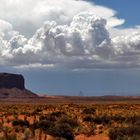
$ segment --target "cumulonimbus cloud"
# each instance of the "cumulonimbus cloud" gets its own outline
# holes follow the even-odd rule
[[[118,29],[114,26],[122,24],[124,20],[117,19],[113,10],[104,7],[93,5],[87,2],[81,1],[76,1],[72,0],[71,3],[69,1],[65,0],[51,2],[42,0],[40,2],[37,0],[33,3],[33,1],[29,0],[29,3],[34,5],[34,10],[30,12],[37,12],[38,8],[38,15],[34,16],[32,21],[38,20],[41,16],[40,21],[45,19],[44,25],[38,29],[32,37],[30,37],[22,35],[22,31],[19,33],[12,28],[17,25],[13,25],[4,20],[0,20],[0,66],[9,66],[21,68],[33,67],[52,68],[57,68],[62,69],[66,68],[71,69],[79,69],[112,68],[130,68],[139,67],[140,41],[140,32],[138,31],[128,35],[121,34],[121,30]],[[72,6],[76,6],[80,9],[77,9],[71,13],[63,6],[68,4]],[[17,4],[23,7],[20,9],[24,9],[25,4],[17,0]],[[29,19],[25,12],[23,16],[26,23]],[[104,18],[99,13],[104,10],[105,10]],[[47,9],[49,14],[45,14]],[[114,33],[118,34],[113,36],[113,32]],[[56,3],[57,6],[52,4]],[[13,4],[11,0],[11,6]],[[43,18],[44,14],[46,17]],[[45,5],[48,4],[49,6]]]
[[[93,3],[88,2],[80,0],[81,1],[73,0],[55,0],[49,1],[51,0],[1,0],[0,9],[0,19],[2,19],[12,24],[14,29],[19,31],[20,33],[30,37],[34,34],[35,30],[39,28],[45,20],[46,21],[55,21],[60,25],[69,24],[72,20],[74,16],[83,11],[93,11],[93,13],[102,18],[107,19],[107,25],[112,27],[120,25],[124,23],[124,19],[120,19],[116,17],[116,11],[112,10],[112,9],[97,5]]]

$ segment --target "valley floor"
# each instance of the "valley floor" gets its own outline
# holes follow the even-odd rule
[[[0,99],[0,140],[7,138],[7,140],[21,140],[26,138],[28,140],[63,140],[110,140],[116,140],[120,139],[133,140],[131,139],[140,140],[140,102],[139,98],[125,97],[120,98],[108,97],[101,98],[97,97],[66,97],[60,96],[58,97],[50,97],[30,99]]]

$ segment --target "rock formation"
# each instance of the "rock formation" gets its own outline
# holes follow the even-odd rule
[[[0,98],[27,98],[38,97],[38,96],[25,88],[25,81],[23,76],[22,75],[7,73],[0,73]]]
[[[9,89],[14,88],[21,89],[21,90],[25,89],[24,82],[24,77],[21,75],[14,74],[4,73],[0,73],[0,88],[5,88]]]

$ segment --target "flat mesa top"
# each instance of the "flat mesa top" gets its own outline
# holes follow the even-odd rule
[[[0,73],[0,76],[6,76],[10,75],[17,76],[21,76],[21,74],[8,73]]]

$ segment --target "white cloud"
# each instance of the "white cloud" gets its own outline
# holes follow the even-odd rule
[[[100,6],[83,1],[67,0],[61,0],[59,1],[55,0],[51,1],[47,0],[1,0],[2,6],[0,5],[0,25],[0,65],[5,65],[18,68],[36,68],[61,69],[67,68],[70,69],[79,69],[110,68],[124,68],[139,67],[140,59],[140,28],[138,27],[126,29],[120,29],[116,27],[124,23],[125,19],[118,19],[116,16],[116,11],[113,10],[106,7]],[[34,34],[33,36],[29,38],[30,34]],[[41,28],[41,26],[44,22],[44,24]],[[29,13],[28,8],[30,11]]]
[[[74,16],[72,22],[68,25],[59,25],[54,21],[51,22],[47,21],[42,28],[38,29],[34,36],[30,39],[29,40],[27,39],[23,36],[19,34],[14,35],[7,43],[8,48],[6,49],[6,53],[3,49],[2,52],[2,56],[5,57],[5,60],[10,62],[11,65],[21,65],[39,63],[43,65],[45,64],[49,65],[50,64],[62,65],[59,63],[68,63],[72,64],[75,61],[79,62],[86,61],[101,61],[100,59],[104,58],[108,58],[111,52],[111,48],[110,47],[111,43],[108,32],[105,27],[106,25],[106,20],[105,20],[94,15],[93,13],[89,12],[84,12]]]
[[[51,0],[53,1],[47,0],[1,0],[0,9],[0,18],[9,22],[13,25],[14,29],[19,31],[20,33],[31,37],[34,33],[36,29],[40,27],[44,21],[51,20],[49,21],[55,20],[58,24],[62,25],[63,24],[69,24],[74,16],[82,11],[93,11],[93,13],[106,19],[107,19],[109,27],[120,25],[124,23],[124,19],[119,19],[116,17],[116,13],[114,10],[101,6],[96,5],[92,3],[84,1],[66,0]]]

